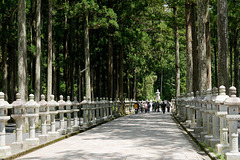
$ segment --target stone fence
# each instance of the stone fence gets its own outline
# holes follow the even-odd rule
[[[20,94],[18,92],[16,96],[16,100],[11,104],[4,100],[4,93],[0,92],[0,158],[4,158],[23,151],[36,146],[52,141],[65,135],[80,131],[81,129],[85,129],[104,122],[116,117],[120,116],[120,108],[121,104],[119,100],[114,100],[106,98],[96,98],[95,101],[91,101],[85,98],[82,102],[78,102],[76,97],[74,97],[74,101],[70,101],[70,97],[68,96],[66,101],[63,100],[63,96],[61,96],[58,102],[54,100],[54,96],[52,95],[49,102],[45,101],[45,96],[41,94],[41,101],[37,103],[34,100],[34,95],[30,94],[28,102],[24,103],[20,98]],[[6,145],[6,126],[11,116],[14,120],[16,125],[15,132],[10,134],[15,134],[15,142]],[[135,101],[126,99],[124,102],[125,113],[129,114],[134,111],[133,106]],[[29,133],[29,137],[24,140],[23,135],[27,130]],[[40,134],[36,131],[36,127],[34,127],[40,123]],[[12,114],[8,116],[8,110],[12,110]],[[35,134],[38,133],[38,136]]]
[[[208,146],[214,148],[216,153],[224,155],[227,160],[235,160],[240,159],[239,147],[238,130],[238,120],[240,120],[239,110],[240,104],[240,99],[236,95],[236,87],[230,87],[229,91],[229,95],[230,96],[226,95],[226,90],[224,86],[220,86],[218,92],[218,88],[209,89],[203,92],[202,97],[197,90],[195,98],[193,93],[183,94],[176,99],[176,108],[175,113],[177,118],[182,121],[184,125],[193,130],[195,136],[199,138]]]

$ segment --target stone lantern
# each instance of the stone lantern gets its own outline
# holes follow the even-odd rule
[[[224,101],[224,105],[227,106],[227,112],[226,119],[228,120],[229,124],[229,147],[230,151],[225,154],[227,160],[235,160],[240,159],[240,156],[238,144],[238,120],[240,120],[239,110],[240,102],[240,98],[236,97],[236,88],[232,86],[232,87],[229,88],[229,91],[230,97],[228,98]]]
[[[209,143],[211,147],[216,147],[214,146],[218,143],[219,139],[219,119],[215,114],[215,113],[217,110],[216,97],[217,99],[218,93],[218,88],[214,87],[213,89],[213,93],[211,101],[211,110],[209,110],[210,115],[211,113],[212,119],[212,126],[213,127],[209,128],[211,132],[210,134],[214,135],[213,136],[210,140]]]
[[[207,108],[208,102],[211,97],[211,90],[208,90],[207,93],[204,89],[203,94],[204,98],[202,100],[201,106],[202,118],[203,126],[203,130],[200,134],[200,136],[203,140],[204,138],[204,136],[207,135],[207,123],[208,125],[207,121],[208,123]]]
[[[16,142],[12,143],[11,145],[12,153],[14,153],[26,148],[27,147],[25,142],[23,142],[23,128],[22,130],[23,124],[23,119],[26,117],[25,112],[24,102],[21,100],[21,96],[18,92],[16,95],[16,102],[15,100],[12,104],[13,110],[13,114],[11,116],[16,122]]]
[[[212,116],[211,111],[212,95],[212,89],[208,89],[207,91],[207,95],[205,101],[206,107],[205,112],[207,120],[206,118],[207,125],[205,126],[207,127],[206,130],[206,135],[204,137],[205,142],[208,144],[209,144],[209,141],[212,137],[213,139],[212,130]]]
[[[160,102],[161,101],[159,89],[157,89],[156,96],[156,100]]]
[[[66,133],[64,118],[64,113],[66,113],[65,107],[64,109],[66,103],[63,99],[63,97],[64,96],[60,95],[60,100],[58,102],[59,105],[58,110],[60,121],[60,127],[57,131],[60,133],[58,134],[65,135]]]
[[[195,119],[195,113],[196,109],[195,111],[196,102],[196,98],[198,97],[194,97],[194,93],[192,92],[191,91],[191,96],[190,111],[190,117],[191,121],[190,128],[194,128],[196,124]]]
[[[119,97],[117,100],[117,109],[118,117],[120,115],[120,111],[121,103]]]
[[[7,109],[11,108],[11,106],[8,102],[4,100],[4,93],[2,92],[0,92],[0,157],[4,157],[12,155],[11,154],[11,150],[10,146],[6,146],[6,142],[5,135],[6,134],[5,129],[5,124],[10,118],[10,116],[7,116]]]
[[[91,113],[92,120],[92,124],[95,125],[96,125],[96,115],[95,117],[96,109],[96,103],[93,99],[93,101],[91,101],[91,111],[92,115]]]
[[[82,107],[81,108],[83,111],[83,128],[87,128],[88,126],[87,111],[88,107],[87,109],[87,101],[85,96],[84,95],[84,100],[80,103]]]
[[[190,127],[191,121],[190,108],[190,104],[192,100],[191,94],[189,93],[187,93],[186,103],[185,108],[186,106],[186,125]]]
[[[50,101],[47,103],[47,105],[49,108],[49,112],[51,119],[51,131],[47,134],[49,134],[51,140],[55,139],[59,137],[59,132],[56,132],[55,119],[55,117],[58,113],[58,111],[56,111],[56,107],[59,105],[54,99],[54,95],[51,95],[50,97]]]
[[[40,143],[43,143],[49,141],[49,135],[47,133],[47,129],[46,120],[48,113],[48,109],[47,102],[45,100],[45,96],[43,95],[41,95],[41,101],[37,104],[41,105],[39,107],[39,114],[41,117],[41,135],[38,136],[40,140]]]
[[[36,138],[35,135],[35,120],[39,115],[37,113],[37,108],[39,107],[38,103],[34,101],[34,95],[32,94],[30,94],[29,97],[30,100],[25,104],[26,110],[26,117],[28,117],[29,125],[29,138],[26,139],[26,142],[28,146],[35,146],[39,144],[39,138]]]
[[[195,107],[196,113],[196,126],[194,127],[194,131],[195,133],[199,133],[202,132],[203,127],[202,127],[201,123],[202,123],[201,106],[202,99],[201,98],[199,94],[199,91],[196,91]]]
[[[215,102],[216,106],[217,104],[217,112],[216,110],[215,115],[219,117],[220,125],[219,123],[220,127],[218,129],[217,127],[214,129],[217,129],[216,133],[217,133],[215,138],[218,139],[220,138],[220,144],[219,142],[216,146],[216,152],[219,154],[225,153],[228,149],[229,148],[228,139],[228,135],[227,122],[225,117],[227,114],[227,108],[224,104],[224,101],[230,96],[226,95],[226,91],[225,86],[224,87],[223,85],[219,87],[219,95],[216,97]]]
[[[78,103],[77,98],[75,95],[74,100],[72,103],[72,107],[73,106],[72,110],[74,114],[74,119],[73,130],[75,131],[79,131],[80,129],[80,127],[78,123],[79,119],[78,117],[79,107],[79,101]]]
[[[110,120],[113,116],[113,108],[114,104],[113,103],[112,98],[110,98],[110,103],[109,101],[110,105],[109,118]]]
[[[67,133],[72,133],[73,132],[73,128],[71,126],[71,113],[73,112],[71,106],[72,108],[72,103],[70,99],[70,96],[67,96],[67,100],[65,105],[66,105],[67,120]]]
[[[96,123],[99,124],[100,122],[100,104],[99,106],[100,103],[98,97],[96,99]]]

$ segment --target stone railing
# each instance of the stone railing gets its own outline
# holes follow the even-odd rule
[[[74,97],[74,101],[71,101],[69,95],[65,102],[63,96],[60,96],[58,102],[54,100],[54,96],[52,95],[49,102],[45,101],[45,97],[43,94],[41,97],[41,101],[37,103],[34,100],[34,95],[30,94],[28,102],[24,103],[20,98],[19,92],[16,96],[16,100],[11,104],[4,100],[4,93],[0,92],[0,123],[1,127],[0,132],[0,158],[4,158],[23,151],[41,144],[47,143],[53,140],[74,132],[77,132],[82,129],[85,129],[104,122],[116,117],[120,116],[120,108],[121,104],[118,98],[114,100],[106,98],[97,98],[93,101],[87,100],[85,97],[82,102],[78,102],[76,97]],[[10,137],[15,135],[15,140],[12,144],[6,137],[6,129],[6,125],[11,116],[15,122],[13,125],[15,125],[15,132],[7,134]],[[125,113],[129,113],[133,112],[133,107],[134,101],[125,101]],[[41,120],[40,128],[35,129],[37,128],[34,126],[38,125],[37,119]],[[12,114],[8,117],[8,110],[12,110]],[[29,135],[27,139],[24,139],[26,133]],[[46,117],[51,117],[48,121]],[[49,120],[49,124],[47,123]]]
[[[202,92],[202,97],[197,90],[195,98],[193,93],[183,94],[176,99],[176,105],[175,114],[178,119],[188,128],[193,131],[196,137],[200,137],[200,141],[204,142],[208,146],[214,148],[216,153],[225,155],[227,160],[231,160],[240,159],[239,147],[238,132],[238,120],[240,120],[239,110],[240,106],[240,99],[236,95],[236,87],[230,87],[229,91],[229,95],[230,96],[226,95],[226,90],[224,86],[220,86],[219,89],[215,87]]]

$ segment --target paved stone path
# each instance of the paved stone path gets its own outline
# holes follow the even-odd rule
[[[184,131],[180,129],[172,118],[170,114],[150,113],[146,114],[134,114],[120,118],[104,124],[82,133],[43,148],[19,158],[20,159],[49,160],[53,159],[56,160],[60,159],[65,160],[139,160],[211,160],[208,156],[196,146]]]

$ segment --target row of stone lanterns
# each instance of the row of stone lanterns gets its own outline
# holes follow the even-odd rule
[[[225,154],[227,160],[231,160],[240,159],[240,155],[238,147],[238,120],[240,120],[239,110],[240,104],[240,99],[236,95],[236,87],[230,87],[229,92],[230,97],[226,94],[226,90],[224,86],[220,86],[218,95],[218,90],[215,86],[212,90],[203,91],[202,96],[199,96],[198,90],[196,93],[196,97],[193,97],[193,93],[187,95],[189,96],[182,95],[178,97],[176,101],[177,105],[177,116],[180,120],[185,122],[186,126],[193,128],[195,133],[199,134],[202,140],[211,147],[215,147],[216,152],[219,154]]]
[[[4,100],[4,93],[0,92],[0,156],[5,157],[23,150],[27,148],[35,146],[49,141],[57,138],[61,135],[64,135],[68,133],[72,133],[74,131],[79,131],[81,125],[83,129],[84,128],[100,123],[113,117],[119,115],[120,107],[120,103],[119,99],[113,102],[111,98],[110,101],[105,98],[96,99],[96,101],[92,101],[84,99],[81,103],[78,102],[75,96],[73,102],[70,101],[70,97],[68,96],[66,101],[63,100],[63,96],[60,96],[60,100],[56,102],[53,95],[50,96],[50,101],[45,101],[45,96],[41,94],[41,101],[37,103],[34,100],[34,95],[32,94],[29,95],[29,100],[25,103],[21,100],[19,92],[16,95],[16,100],[11,104]],[[10,146],[6,146],[6,142],[5,124],[11,117],[6,115],[9,108],[13,108],[13,114],[10,116],[16,121],[16,137],[15,141]],[[29,125],[27,128],[29,127],[29,137],[23,142],[23,134],[24,118],[28,119]],[[37,138],[35,132],[35,122],[39,115],[41,119],[41,133]],[[59,128],[56,132],[56,122],[55,118],[58,113],[59,115],[59,119],[60,121]],[[83,112],[83,123],[80,123],[79,113],[80,105]],[[51,131],[47,132],[47,118],[50,114],[50,130]],[[68,115],[67,116],[67,126],[65,129],[64,114]],[[73,117],[73,125],[70,124]]]

